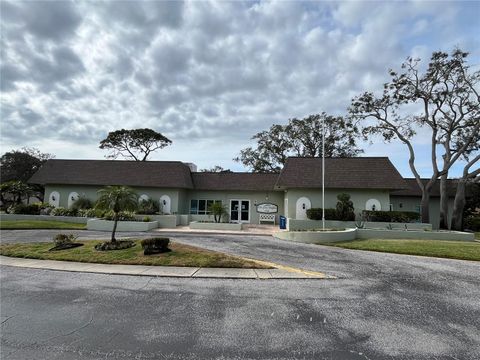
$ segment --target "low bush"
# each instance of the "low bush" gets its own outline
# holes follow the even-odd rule
[[[80,196],[77,200],[76,199],[72,205],[72,209],[80,210],[91,209],[93,208],[93,202],[89,199],[84,196]]]
[[[377,222],[390,222],[409,223],[418,222],[420,219],[420,213],[415,212],[401,211],[373,211],[365,210],[362,212],[362,216],[366,221]]]
[[[469,216],[465,218],[464,224],[464,228],[472,231],[479,232],[480,230],[480,216]]]
[[[161,253],[170,251],[170,249],[168,249],[169,242],[169,238],[155,237],[153,238],[149,238],[141,240],[141,245],[144,251],[144,255],[148,255],[156,253]]]
[[[76,243],[75,241],[78,237],[73,234],[62,234],[62,233],[54,236],[53,240],[54,244],[53,248],[49,249],[49,251],[55,251],[68,249],[78,247],[84,245],[81,243]]]
[[[95,245],[95,249],[98,251],[102,251],[117,250],[127,249],[132,247],[135,246],[135,242],[131,240],[124,240],[118,241],[118,240],[114,242],[109,241],[105,242]]]
[[[56,216],[77,216],[78,211],[75,209],[68,209],[61,207],[56,207],[58,208],[54,208],[51,212],[51,215]]]
[[[78,237],[73,234],[56,234],[53,239],[55,246],[62,246],[73,243],[77,238]]]
[[[150,217],[149,216],[145,216],[142,221],[145,222],[151,222],[152,221]]]
[[[79,209],[78,212],[78,216],[82,217],[93,218],[101,218],[105,215],[105,211],[93,208],[91,209]]]
[[[118,215],[118,221],[137,221],[133,212],[120,212]],[[113,211],[109,211],[104,214],[103,219],[112,221],[115,220],[115,214]]]
[[[159,202],[153,199],[150,199],[146,200],[140,200],[137,212],[139,214],[151,215],[156,214],[159,212]]]
[[[307,209],[307,215],[308,219],[315,220],[322,220],[322,208],[309,208],[311,209]],[[325,209],[325,219],[328,220],[338,220],[337,213],[336,209],[328,208],[329,209]]]
[[[16,204],[9,208],[9,212],[13,214],[34,215],[40,215],[40,210],[42,209],[35,204],[26,205],[28,204]]]

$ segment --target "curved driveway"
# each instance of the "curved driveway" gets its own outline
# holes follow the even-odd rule
[[[280,241],[266,236],[163,234],[180,242],[247,257],[271,261],[287,265],[324,272],[339,277],[334,280],[214,280],[158,278],[72,273],[2,267],[1,278],[2,355],[6,358],[93,359],[101,358],[178,359],[430,359],[480,359],[480,263],[358,251]],[[53,233],[46,231],[4,232],[1,241],[29,241],[30,238],[50,240]],[[98,233],[81,231],[86,238],[98,238]]]

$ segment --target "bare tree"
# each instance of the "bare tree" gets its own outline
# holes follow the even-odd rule
[[[448,176],[448,171],[455,162],[472,150],[477,138],[480,125],[478,118],[478,103],[466,102],[465,98],[471,98],[464,93],[472,92],[464,80],[468,68],[465,64],[466,53],[456,49],[451,56],[442,52],[433,53],[426,71],[422,74],[419,68],[420,59],[409,58],[403,63],[401,74],[390,69],[391,81],[385,85],[382,96],[378,97],[371,92],[367,92],[353,99],[349,111],[352,117],[363,122],[362,134],[367,138],[372,135],[380,135],[388,142],[396,138],[406,145],[409,153],[409,166],[422,192],[421,207],[421,222],[430,222],[429,209],[430,192],[438,178]],[[416,157],[412,139],[419,127],[430,129],[431,148],[430,152],[432,173],[427,182],[422,182],[415,163]],[[442,144],[444,148],[443,163],[439,168],[437,156],[438,148]],[[418,107],[415,112],[411,113],[412,106]]]

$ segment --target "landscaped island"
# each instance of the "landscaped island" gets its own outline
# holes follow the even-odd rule
[[[101,241],[82,241],[83,246],[71,249],[59,251],[49,251],[52,247],[52,242],[43,242],[23,244],[0,244],[0,255],[15,257],[49,260],[55,260],[110,264],[126,264],[168,266],[215,267],[232,268],[251,268],[260,269],[269,267],[256,262],[225,254],[178,243],[170,242],[169,247],[171,251],[159,254],[145,256],[139,240],[135,240],[135,246],[127,249],[107,251],[99,251],[95,250],[95,246],[103,242]]]

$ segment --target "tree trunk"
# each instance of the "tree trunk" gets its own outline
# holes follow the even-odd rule
[[[453,210],[451,224],[451,230],[463,231],[463,212],[465,205],[466,201],[465,197],[466,179],[461,178],[457,185],[456,195],[455,196]]]
[[[426,187],[422,189],[421,210],[421,222],[424,223],[430,223],[429,209],[430,191]]]
[[[116,242],[115,235],[116,230],[118,221],[118,214],[115,214],[114,219],[114,225],[112,230],[111,241],[112,243]]]
[[[439,228],[442,229],[449,229],[448,208],[448,192],[447,185],[448,173],[445,173],[445,174],[441,176],[440,183],[440,219]]]

